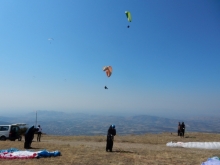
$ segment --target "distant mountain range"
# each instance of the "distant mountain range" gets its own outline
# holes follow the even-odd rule
[[[1,125],[7,125],[12,123],[1,121],[0,122]]]
[[[37,125],[40,124],[43,129],[43,133],[54,135],[105,135],[111,123],[116,125],[117,134],[122,135],[136,134],[155,133],[168,132],[177,133],[177,128],[178,122],[182,122],[182,120],[165,118],[161,117],[152,116],[144,115],[131,116],[127,117],[123,116],[91,115],[80,113],[67,113],[55,111],[38,111],[37,116]],[[184,120],[186,127],[186,132],[199,132],[220,133],[219,127],[220,125],[220,118],[203,117],[205,118],[199,117],[201,118],[191,118]],[[33,112],[23,116],[11,117],[6,117],[0,116],[0,124],[19,123],[27,123],[29,127],[30,125],[36,125],[36,114]]]

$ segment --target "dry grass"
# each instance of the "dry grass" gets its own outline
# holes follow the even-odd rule
[[[59,150],[63,156],[57,157],[21,160],[0,160],[0,164],[9,165],[13,164],[16,165],[20,164],[31,165],[35,165],[39,164],[43,165],[56,164],[62,164],[70,165],[68,164],[81,165],[105,165],[112,164],[125,165],[129,164],[134,165],[182,165],[198,165],[207,160],[208,157],[216,156],[220,156],[219,150],[190,149],[182,148],[174,148],[166,147],[166,143],[171,141],[175,142],[179,141],[186,142],[190,142],[194,141],[198,142],[219,141],[220,135],[218,134],[193,133],[187,134],[188,138],[181,138],[169,133],[165,133],[161,134],[132,135],[128,136],[116,136],[114,142],[113,153],[105,152],[106,136],[52,136],[44,135],[41,142],[33,141],[32,146],[36,150],[46,149],[49,151]],[[13,141],[0,141],[0,149],[17,148],[23,151],[23,142]]]

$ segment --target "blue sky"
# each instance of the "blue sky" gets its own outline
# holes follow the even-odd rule
[[[199,0],[192,1],[188,0],[177,1],[173,0],[165,1],[159,0],[149,1],[145,0],[117,1],[98,0],[94,1],[84,0],[62,0],[32,1],[25,0],[17,1],[16,0],[0,1],[0,109],[1,113],[24,112],[30,112],[38,110],[53,110],[67,112],[74,112],[120,114],[144,114],[165,116],[192,115],[219,115],[220,104],[220,2],[216,0],[211,1]],[[111,65],[113,69],[112,77],[107,78],[101,67],[106,65]],[[126,9],[132,13],[132,22],[128,22],[125,15]],[[105,84],[110,89],[104,90]],[[49,37],[54,39],[50,44]]]

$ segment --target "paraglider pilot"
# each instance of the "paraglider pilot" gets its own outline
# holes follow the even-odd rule
[[[181,126],[182,130],[181,133],[182,131],[182,135],[184,138],[185,130],[185,125],[183,121]]]
[[[115,125],[111,125],[108,130],[107,137],[106,152],[108,152],[108,149],[111,153],[112,151],[113,145],[114,137],[116,134],[116,132]]]
[[[126,16],[128,21],[131,22],[132,21],[132,17],[130,12],[129,11],[125,11]],[[131,27],[129,26],[128,24],[127,28]]]
[[[25,137],[24,148],[26,149],[30,149],[31,147],[32,139],[33,141],[35,131],[38,130],[33,126],[35,125],[31,126],[30,129],[29,127],[25,133]]]
[[[112,67],[110,66],[104,66],[103,69],[104,72],[106,73],[107,77],[110,77],[112,73]],[[104,86],[104,89],[108,89],[107,86]]]
[[[37,129],[38,131],[37,141],[40,142],[42,131],[42,129],[39,124]]]

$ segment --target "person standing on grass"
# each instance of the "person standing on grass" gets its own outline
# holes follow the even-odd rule
[[[115,125],[111,125],[108,130],[107,135],[107,142],[106,147],[106,151],[107,153],[109,149],[111,153],[112,151],[113,145],[114,137],[116,134],[116,132]]]
[[[180,136],[180,132],[181,130],[180,129],[181,125],[179,121],[178,127],[178,131],[176,132],[178,132],[178,136]]]
[[[38,132],[37,141],[41,142],[40,141],[40,140],[42,132],[42,127],[41,129],[40,125],[38,125]]]
[[[24,147],[26,149],[30,149],[31,148],[31,144],[34,137],[34,132],[35,134],[36,128],[33,126],[35,125],[32,126],[26,130],[25,134],[25,138]]]
[[[185,125],[183,121],[181,126],[182,130],[182,135],[184,138],[185,130]]]

